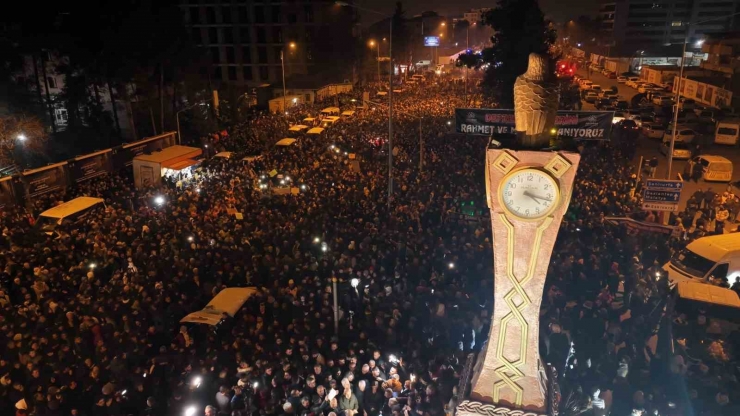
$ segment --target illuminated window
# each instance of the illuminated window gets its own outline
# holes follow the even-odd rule
[[[673,21],[671,25],[671,26],[675,27],[679,27],[682,26],[682,22],[680,21]]]

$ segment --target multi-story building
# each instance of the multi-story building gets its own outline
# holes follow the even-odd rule
[[[601,7],[600,15],[603,20],[603,27],[623,53],[632,53],[637,50],[648,50],[655,51],[661,47],[682,44],[687,34],[690,47],[700,47],[697,43],[709,34],[727,31],[736,27],[740,20],[731,14],[740,11],[740,0],[610,0]]]
[[[331,68],[338,72],[343,69],[340,64],[342,51],[345,55],[354,50],[353,27],[355,20],[355,9],[338,5],[334,1],[314,0],[182,0],[181,7],[187,25],[196,44],[208,48],[211,61],[209,75],[211,80],[253,87],[268,83],[280,83],[282,76],[281,55],[285,56],[285,75],[310,74]],[[351,60],[345,60],[347,70],[352,71]]]
[[[490,8],[481,8],[479,9],[472,9],[464,13],[463,16],[464,20],[466,20],[472,25],[481,21],[486,12],[492,9]]]
[[[615,19],[616,3],[612,1],[601,4],[598,16],[601,24],[600,27],[600,31],[602,35],[602,41],[606,43],[610,43],[614,41],[614,23]]]
[[[68,125],[68,116],[70,111],[85,112],[80,109],[68,108],[66,103],[60,97],[65,87],[66,75],[57,71],[60,66],[68,65],[69,58],[47,50],[33,55],[23,55],[22,60],[22,65],[16,73],[12,75],[13,81],[17,84],[25,87],[29,93],[39,97],[40,102],[51,119],[47,119],[48,123],[57,131],[64,131]],[[133,138],[133,131],[130,114],[121,100],[111,101],[111,86],[107,84],[98,86],[92,84],[86,87],[90,97],[94,97],[102,107],[103,110],[109,112],[117,121],[123,139]],[[113,95],[122,95],[113,88]],[[115,115],[113,113],[115,103]],[[84,117],[81,121],[85,123]]]

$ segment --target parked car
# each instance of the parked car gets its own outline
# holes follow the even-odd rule
[[[625,113],[617,111],[617,112],[614,113],[612,121],[612,124],[616,124],[624,120],[625,120]]]
[[[593,82],[589,80],[582,80],[584,81],[580,83],[579,88],[582,90],[586,90],[590,89],[593,84]]]
[[[642,134],[646,137],[650,139],[660,139],[664,136],[665,128],[660,124],[656,123],[652,123],[642,122]]]
[[[680,97],[680,103],[679,108],[688,110],[692,110],[696,108],[696,104],[695,100],[691,99],[688,99],[684,97]]]
[[[691,151],[688,144],[684,142],[676,141],[674,144],[673,155],[673,159],[687,160],[691,158]],[[670,151],[670,142],[666,142],[664,141],[661,146],[660,151],[663,155],[667,156]]]
[[[628,78],[624,76],[619,76],[616,78],[618,83],[626,83],[628,80]]]
[[[670,105],[673,101],[672,102],[672,97],[664,95],[655,95],[657,96],[653,96],[652,100],[654,104],[662,106],[665,105]]]
[[[733,165],[731,161],[721,156],[704,154],[693,158],[690,163],[690,169],[693,169],[693,165],[700,164],[702,167],[702,178],[706,181],[713,181],[728,182],[732,180]]]
[[[607,73],[606,76],[609,79],[617,79],[617,74],[615,72],[611,72],[611,71]]]
[[[597,93],[594,91],[587,91],[584,97],[584,101],[588,102],[589,103],[595,103],[597,99]]]
[[[597,93],[601,91],[602,91],[602,87],[598,84],[592,84],[590,88],[592,90],[596,91]]]
[[[654,122],[665,125],[672,119],[672,115],[669,113],[656,111],[649,114],[653,117],[654,121]]]
[[[651,116],[647,115],[636,115],[631,118],[631,119],[635,121],[638,126],[642,127],[643,123],[655,123],[655,119]]]
[[[686,128],[683,126],[677,126],[676,133],[675,142],[679,142],[692,143],[696,136],[696,132],[694,130]],[[673,129],[669,126],[666,130],[663,137],[663,141],[670,141],[673,133]]]
[[[601,98],[597,100],[596,99],[595,105],[594,103],[595,108],[601,110],[611,105],[611,103],[610,99],[606,98]]]
[[[636,77],[628,77],[627,82],[626,80],[625,85],[632,88],[636,88],[637,87],[637,83],[640,81],[640,78]]]
[[[720,119],[723,114],[720,110],[702,110],[704,111],[700,111],[697,115],[699,120],[715,123]]]
[[[632,120],[628,119],[624,119],[617,123],[617,125],[621,130],[625,130],[634,131],[639,130],[639,128],[636,123]]]
[[[642,84],[637,88],[639,93],[646,93],[649,89],[657,87],[654,85],[656,84],[649,83],[646,83]]]

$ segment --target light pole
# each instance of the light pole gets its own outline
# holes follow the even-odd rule
[[[176,120],[178,136],[178,145],[182,144],[181,138],[181,134],[179,118],[180,113],[184,112],[197,106],[202,105],[207,103],[208,102],[204,100],[182,109],[176,112]]]
[[[378,83],[382,82],[381,81],[380,72],[380,44],[378,41],[377,45],[375,41],[371,39],[370,43],[370,47],[377,46],[377,68],[378,78]]]
[[[287,114],[287,107],[286,103],[287,97],[286,91],[285,74],[285,70],[284,45],[281,49],[280,57],[281,59],[282,74],[283,94],[283,112]],[[290,42],[289,45],[290,48],[293,49],[297,46],[294,42]]]
[[[419,159],[419,170],[421,174],[423,171],[423,153],[424,149],[423,145],[422,126],[422,118],[420,115],[419,120],[419,148],[420,146],[419,154],[420,152]]]
[[[675,91],[675,99],[673,119],[673,127],[669,150],[668,161],[667,179],[671,179],[672,170],[673,156],[675,141],[677,130],[677,124],[680,101],[680,88],[682,81],[686,57],[686,49],[690,32],[688,28],[692,23],[690,22],[686,24],[686,34],[684,40],[679,75],[677,82],[673,87]],[[705,20],[693,23],[693,24],[697,25],[712,21],[726,19],[740,14],[740,11],[729,15]]]
[[[394,69],[392,52],[393,20],[393,16],[389,16],[383,13],[374,10],[368,9],[342,1],[336,1],[335,4],[342,6],[351,7],[359,10],[363,10],[372,13],[377,14],[389,19],[389,64],[390,68],[389,79],[389,88],[388,99],[389,115],[388,128],[389,132],[388,143],[388,200],[387,203],[390,208],[393,189],[393,118],[393,77]]]
[[[464,67],[464,97],[466,107],[468,105],[467,92],[468,69],[467,65],[466,64]],[[469,53],[469,30],[471,25],[469,24],[468,23],[466,30],[466,53]],[[475,21],[472,25],[476,25]]]
[[[419,116],[419,147],[420,151],[419,160],[419,169],[421,173],[423,170],[423,147],[422,124],[422,116]],[[387,107],[387,105],[379,102],[375,102],[370,100],[363,100],[363,106],[365,102],[366,103]],[[352,99],[351,102],[356,102],[356,99]]]

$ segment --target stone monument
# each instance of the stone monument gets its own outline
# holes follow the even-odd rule
[[[552,386],[555,377],[548,374],[552,368],[542,361],[539,352],[539,313],[547,269],[562,218],[568,208],[580,154],[549,150],[550,130],[554,125],[559,96],[553,73],[546,57],[531,53],[527,72],[518,77],[514,86],[515,114],[518,143],[516,149],[491,148],[487,149],[486,174],[487,199],[491,214],[494,248],[494,309],[487,343],[474,362],[470,359],[461,384],[465,398],[457,408],[458,416],[497,415],[537,416],[557,413],[557,403]]]

